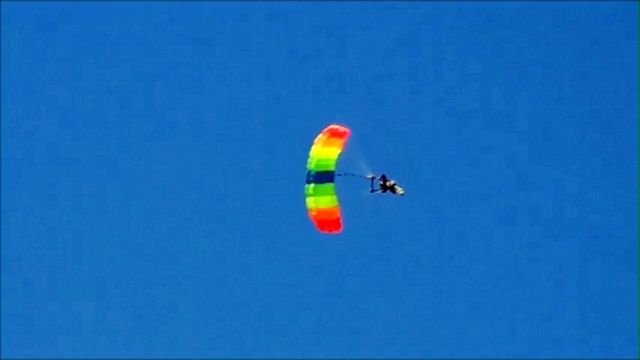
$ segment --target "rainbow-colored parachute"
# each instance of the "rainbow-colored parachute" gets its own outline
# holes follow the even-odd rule
[[[310,150],[307,166],[307,172],[305,189],[306,203],[308,214],[318,230],[324,233],[339,233],[342,229],[342,221],[334,182],[337,159],[343,149],[350,134],[350,130],[344,126],[336,125],[328,125],[316,138]]]

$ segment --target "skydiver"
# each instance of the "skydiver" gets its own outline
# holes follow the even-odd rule
[[[371,181],[371,186],[370,193],[374,193],[379,191],[383,193],[390,192],[393,194],[401,196],[405,193],[403,189],[398,185],[395,180],[389,179],[387,177],[384,173],[379,178],[378,184],[379,188],[374,190],[374,184],[375,176],[368,176]]]

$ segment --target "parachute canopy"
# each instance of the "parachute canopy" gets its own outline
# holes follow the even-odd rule
[[[334,180],[337,160],[345,145],[351,131],[343,126],[333,124],[325,128],[316,138],[310,150],[307,165],[307,170],[305,190],[307,212],[310,218],[320,232],[327,233],[339,233],[342,229],[342,223],[339,205],[336,193]]]

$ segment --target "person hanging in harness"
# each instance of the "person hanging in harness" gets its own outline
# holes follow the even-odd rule
[[[374,182],[376,178],[375,176],[368,176],[371,182],[371,186],[370,193],[374,193],[380,191],[381,193],[385,193],[388,191],[396,195],[403,196],[405,192],[396,182],[395,180],[389,179],[387,177],[384,173],[379,178],[378,185],[378,189],[374,189]]]

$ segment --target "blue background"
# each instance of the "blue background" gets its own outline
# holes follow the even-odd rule
[[[88,3],[2,2],[2,356],[79,357],[198,357],[328,357],[635,357],[638,353],[638,3],[516,2],[479,3],[193,2]],[[348,125],[354,133],[338,167],[340,171],[387,173],[408,190],[405,198],[367,194],[367,180],[341,177],[337,183],[346,229],[338,237],[318,234],[306,216],[303,191],[306,158],[312,140],[323,127],[334,122]]]

